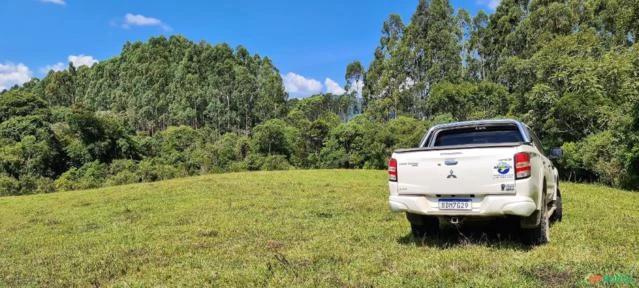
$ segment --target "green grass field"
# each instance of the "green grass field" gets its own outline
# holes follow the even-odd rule
[[[505,287],[590,286],[585,279],[591,274],[633,276],[635,286],[639,277],[639,193],[622,191],[595,185],[563,184],[564,221],[551,227],[551,244],[535,247],[523,246],[508,230],[460,236],[454,228],[446,229],[440,240],[413,240],[403,214],[393,214],[388,210],[386,173],[382,171],[348,170],[293,171],[221,174],[92,190],[28,196],[0,198],[0,286],[68,287],[73,286],[115,286],[119,287],[178,286],[250,287],[259,286],[381,287],[474,286]]]

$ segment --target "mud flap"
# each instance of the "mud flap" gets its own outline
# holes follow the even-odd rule
[[[526,229],[534,228],[538,226],[540,224],[541,216],[540,210],[535,210],[530,216],[526,217],[522,217],[520,221],[520,227]]]

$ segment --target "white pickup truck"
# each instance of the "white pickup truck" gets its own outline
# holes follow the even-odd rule
[[[419,148],[398,150],[393,153],[389,165],[390,209],[395,212],[405,212],[411,225],[413,236],[420,237],[438,232],[440,220],[458,224],[466,220],[488,219],[492,217],[508,217],[517,219],[525,240],[533,244],[541,244],[549,241],[549,222],[562,220],[562,205],[558,179],[558,173],[551,160],[562,156],[561,148],[553,148],[547,156],[535,134],[524,124],[515,120],[479,120],[438,125],[431,128],[421,142]]]

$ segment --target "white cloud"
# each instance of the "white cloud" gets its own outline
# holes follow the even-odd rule
[[[480,5],[485,6],[492,10],[496,10],[496,9],[499,5],[501,0],[477,0],[477,3]]]
[[[314,79],[306,77],[290,72],[283,76],[283,80],[286,92],[294,98],[301,98],[312,95],[320,93],[322,89],[322,84],[318,81]]]
[[[286,92],[293,98],[302,98],[322,93],[328,93],[336,95],[342,95],[348,92],[355,91],[360,97],[363,86],[363,82],[359,81],[347,91],[338,83],[330,78],[325,78],[324,83],[312,78],[307,78],[301,75],[291,72],[290,72],[282,76]]]
[[[47,74],[47,73],[52,70],[58,72],[56,71],[61,71],[67,68],[67,67],[64,63],[60,62],[57,63],[52,65],[48,65],[44,67],[42,67],[38,70],[43,74]]]
[[[9,62],[4,64],[0,63],[0,91],[8,89],[16,85],[20,85],[30,80],[32,74],[30,69],[25,65],[21,63],[15,64]]]
[[[39,0],[44,3],[49,3],[59,5],[66,5],[66,4],[65,0]]]
[[[338,83],[333,80],[329,78],[326,78],[324,82],[324,84],[326,88],[326,92],[329,93],[336,95],[341,95],[345,93],[346,92]]]
[[[144,16],[139,14],[135,14],[127,13],[125,16],[125,24],[130,25],[149,26],[160,25],[163,23],[158,19]]]
[[[50,70],[57,71],[61,71],[67,69],[69,62],[73,63],[74,67],[79,68],[77,67],[84,66],[88,66],[90,67],[99,62],[98,60],[93,57],[88,55],[81,54],[79,55],[69,55],[67,58],[67,64],[60,62],[56,63],[52,65],[48,65],[41,68],[38,70],[43,74],[47,74]]]
[[[91,56],[87,55],[79,54],[81,55],[72,55],[68,56],[68,62],[69,62],[73,63],[74,67],[86,66],[90,67],[99,62],[99,61]]]
[[[156,18],[144,16],[145,15],[128,13],[125,15],[124,22],[122,25],[123,28],[128,28],[132,26],[159,26],[166,31],[170,31],[171,27],[164,23],[160,20]]]

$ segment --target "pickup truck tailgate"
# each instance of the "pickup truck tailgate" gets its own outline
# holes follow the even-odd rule
[[[457,149],[413,151],[394,154],[398,166],[397,171],[398,177],[397,190],[399,194],[422,195],[449,195],[453,194],[460,195],[511,194],[515,193],[515,175],[513,159],[516,150],[516,146],[510,147],[485,148],[477,149]]]

